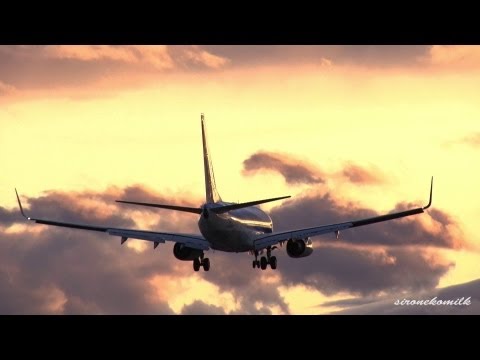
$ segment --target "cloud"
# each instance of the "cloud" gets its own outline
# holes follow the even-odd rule
[[[476,147],[480,146],[480,133],[475,133],[474,135],[468,136],[464,138],[464,142],[472,146]]]
[[[426,213],[411,217],[348,230],[341,232],[339,241],[331,234],[314,238],[316,250],[311,256],[300,260],[289,258],[282,253],[278,256],[282,284],[293,285],[302,284],[329,295],[345,292],[353,294],[376,296],[383,293],[391,293],[435,288],[441,279],[455,264],[446,260],[435,248],[459,249],[469,247],[465,241],[460,227],[452,216],[439,209],[431,208]],[[284,202],[270,211],[276,231],[280,231],[367,218],[381,215],[372,209],[363,207],[356,203],[340,199],[325,187],[320,191],[313,187],[296,198]],[[327,177],[325,173],[313,166],[287,155],[273,153],[257,152],[244,161],[244,173],[248,175],[260,170],[277,171],[291,183],[300,179],[307,184],[316,183],[311,179]],[[337,181],[344,178],[353,183],[370,184],[384,181],[383,175],[373,169],[367,169],[348,162],[344,168],[328,177]],[[421,206],[417,204],[405,203],[398,203],[391,212],[395,212]]]
[[[48,57],[61,59],[73,59],[83,61],[89,61],[108,60],[140,65],[148,65],[158,70],[172,69],[180,65],[187,67],[191,64],[196,65],[200,65],[210,68],[218,69],[228,63],[228,59],[212,54],[198,46],[138,45],[113,46],[105,45],[57,45],[45,47],[45,51]]]
[[[438,209],[432,209],[423,214],[404,219],[390,221],[343,231],[338,241],[333,234],[314,238],[314,251],[312,255],[301,260],[289,258],[283,254],[279,257],[279,271],[282,277],[282,283],[289,285],[302,284],[329,295],[345,292],[353,294],[376,296],[383,293],[393,293],[435,288],[440,280],[455,264],[446,260],[434,247],[455,249],[467,247],[460,227],[451,216]],[[364,208],[355,203],[342,201],[329,192],[323,193],[308,190],[300,197],[286,201],[281,206],[273,208],[270,214],[276,231],[280,231],[372,217],[380,214],[370,209]],[[413,207],[413,204],[399,203],[393,211],[398,211]],[[300,267],[298,261],[303,261]]]
[[[195,300],[192,304],[186,305],[182,308],[181,314],[184,315],[224,315],[226,314],[223,308],[213,305],[209,305],[199,300]]]
[[[14,232],[0,231],[0,314],[83,314],[87,313],[102,314],[169,314],[174,313],[164,299],[169,295],[159,298],[150,283],[152,277],[162,274],[175,278],[180,270],[175,265],[177,260],[173,257],[171,244],[165,244],[154,251],[150,249],[142,253],[130,250],[128,246],[119,246],[118,238],[92,232],[51,227],[30,223],[29,228],[43,229],[38,232],[18,231]],[[110,198],[118,196],[114,192],[123,193],[122,189],[110,190],[106,194],[87,192],[68,193],[53,191],[38,197],[28,199],[29,207],[28,212],[42,217],[70,221],[105,224],[121,227],[135,227],[135,223],[130,211],[111,204]],[[12,226],[23,219],[19,216],[18,209],[9,210],[1,208],[0,215],[0,223],[5,227]],[[186,221],[173,214],[166,213],[162,218],[174,227],[185,228]],[[139,192],[141,190],[133,187],[134,191]],[[152,197],[160,196],[152,192]],[[131,186],[127,191],[133,191]]]
[[[455,249],[465,248],[468,244],[461,238],[461,229],[451,216],[438,209],[430,209],[426,213],[406,218],[345,230],[340,236],[341,241],[356,245],[411,246],[432,246]],[[314,191],[308,191],[299,197],[283,202],[282,206],[273,208],[270,214],[278,231],[342,222],[372,217],[381,215],[375,211],[351,202],[343,202],[335,197],[333,193],[318,193]],[[398,203],[392,212],[400,211],[419,206],[414,204]],[[326,235],[320,238],[327,242],[336,241],[334,235]]]
[[[96,45],[50,45],[45,48],[46,56],[59,59],[73,59],[83,61],[91,61],[106,60],[117,61],[134,64],[140,64],[149,65],[158,70],[172,69],[176,64],[168,52],[167,46],[158,45],[122,46]]]
[[[138,240],[129,240],[125,246],[120,246],[118,238],[92,232],[52,227],[25,222],[17,209],[0,209],[0,314],[168,314],[173,313],[168,302],[172,295],[168,292],[175,280],[187,276],[204,278],[207,282],[218,286],[219,291],[233,295],[237,304],[231,314],[269,314],[273,311],[289,313],[288,306],[280,295],[277,286],[281,280],[278,276],[272,286],[270,273],[260,274],[251,268],[251,257],[217,252],[207,252],[212,261],[212,270],[208,272],[194,273],[190,263],[179,262],[172,254],[172,244],[166,243],[153,251],[149,245],[145,251],[132,251],[130,244],[145,243]],[[128,198],[171,203],[174,197],[178,203],[189,204],[178,194],[171,194],[167,197],[138,185],[122,188],[112,187],[103,192],[84,191],[80,192],[49,191],[38,197],[23,197],[25,209],[29,214],[42,218],[125,227],[160,229],[170,231],[197,233],[196,220],[191,215],[170,211],[140,209],[114,203],[113,199]],[[201,303],[194,303],[183,308],[184,313],[201,311]],[[152,286],[152,278],[167,279],[165,286],[157,282]],[[139,222],[145,222],[145,218],[152,219],[150,227],[139,226]],[[205,306],[220,311],[219,304]],[[238,271],[245,267],[252,271]],[[6,231],[15,227],[16,231]]]
[[[154,251],[150,248],[132,251],[130,244],[142,242],[131,240],[124,246],[119,246],[119,239],[103,234],[31,224],[25,225],[17,210],[0,208],[0,313],[56,313],[65,314],[100,313],[105,314],[128,313],[170,313],[168,286],[151,285],[151,278],[167,279],[171,283],[181,276],[200,277],[217,287],[220,293],[231,294],[236,305],[228,314],[253,314],[290,313],[290,308],[278,288],[301,284],[329,295],[343,293],[365,296],[374,296],[436,288],[439,279],[454,265],[440,256],[432,246],[454,248],[462,243],[451,230],[458,226],[450,215],[436,209],[407,220],[372,225],[363,232],[354,229],[342,232],[339,242],[327,236],[315,240],[316,249],[311,256],[300,260],[290,258],[282,251],[275,251],[279,264],[279,270],[262,272],[251,268],[252,255],[209,251],[206,255],[211,259],[212,267],[210,272],[192,273],[191,263],[179,263],[172,255],[172,244],[164,244]],[[112,187],[103,192],[70,192],[50,191],[40,196],[24,199],[27,213],[40,217],[69,221],[184,232],[198,232],[195,219],[189,214],[125,206],[114,203],[115,199],[124,198],[171,203],[189,204],[180,194],[171,194],[167,197],[138,185],[122,188]],[[271,214],[277,230],[314,225],[358,217],[374,215],[374,211],[335,198],[329,193],[321,195],[314,192],[307,192],[302,196],[272,210]],[[184,306],[183,313],[214,311],[220,313],[221,303],[202,305],[196,297],[190,305]]]
[[[0,96],[7,95],[11,94],[15,92],[15,88],[11,85],[8,84],[1,81],[0,82]]]
[[[283,259],[279,267],[284,285],[296,285],[301,284],[315,289],[327,295],[332,295],[345,292],[352,294],[364,296],[376,296],[383,293],[395,293],[435,288],[438,284],[439,280],[454,264],[444,259],[433,251],[423,249],[391,248],[387,249],[378,247],[362,248],[353,246],[341,247],[326,245],[317,246],[312,255],[304,259],[301,268],[296,259]]]
[[[189,63],[194,64],[205,66],[214,69],[218,69],[227,65],[230,61],[228,58],[215,55],[214,54],[203,49],[200,46],[194,45],[187,47],[186,46],[180,47],[170,47],[169,50],[173,53],[178,55],[178,59],[185,64]]]
[[[288,184],[315,184],[324,182],[324,174],[317,168],[313,165],[296,159],[289,155],[262,151],[252,155],[243,162],[243,174],[249,176],[263,171],[280,173]]]
[[[333,302],[328,305],[341,306],[349,306],[348,308],[334,313],[335,314],[364,314],[387,315],[455,315],[480,314],[480,278],[473,281],[427,292],[420,292],[403,295],[382,300],[358,305],[354,303],[344,302]],[[437,300],[446,301],[451,300],[453,301],[470,298],[471,304],[462,306],[448,305],[395,305],[396,300],[430,300],[435,298]]]
[[[12,223],[21,219],[21,215],[17,212],[18,213],[15,213],[4,208],[0,206],[0,225],[4,225],[4,226],[12,224]]]
[[[211,45],[202,47],[217,55],[230,58],[233,66],[253,66],[285,64],[298,64],[341,65],[349,65],[378,68],[399,67],[399,66],[408,67],[422,65],[421,59],[429,53],[431,46],[417,45],[410,46],[396,45],[347,45],[341,46],[319,45],[297,46],[279,45],[268,46],[258,45],[236,45],[228,46]]]
[[[165,76],[173,72],[184,72],[220,69],[229,63],[229,59],[214,54],[198,46],[132,45],[117,46],[109,45],[50,45],[46,46],[0,46],[0,94],[10,94],[14,89],[16,94],[26,90],[61,88],[66,89],[84,87],[94,84],[97,96],[99,86],[105,91],[118,88],[120,83],[124,87],[132,86],[149,81],[158,81],[160,76]]]
[[[480,60],[480,46],[468,45],[435,45],[430,48],[426,60],[431,64],[435,66],[447,66],[468,69],[475,69],[479,68]]]
[[[350,162],[344,165],[343,169],[337,173],[328,174],[309,162],[295,157],[291,155],[274,152],[260,151],[253,154],[243,162],[243,175],[250,176],[263,172],[267,172],[272,173],[276,172],[283,176],[286,182],[293,185],[300,184],[305,184],[309,185],[325,183],[327,178],[336,178],[345,179],[352,183],[366,185],[380,184],[385,182],[385,178],[381,172],[372,167],[368,169]]]
[[[461,138],[447,142],[444,144],[448,146],[461,144],[466,145],[468,145],[475,148],[480,147],[480,132],[476,132]]]
[[[379,172],[372,169],[369,171],[362,167],[348,162],[345,166],[341,174],[352,183],[363,184],[378,184],[384,182],[384,178]]]

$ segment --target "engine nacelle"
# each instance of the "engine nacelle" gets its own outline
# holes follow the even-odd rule
[[[287,251],[288,256],[289,256],[293,258],[300,258],[308,256],[312,254],[313,250],[313,246],[312,242],[309,237],[305,239],[291,239],[287,241],[286,251]]]
[[[183,244],[179,243],[175,243],[173,250],[173,253],[175,257],[179,260],[186,261],[190,261],[200,257],[200,255],[204,252],[201,250],[188,247]]]

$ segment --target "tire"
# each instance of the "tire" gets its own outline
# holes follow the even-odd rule
[[[202,266],[203,264],[204,271],[209,271],[210,267],[210,263],[209,258],[204,258],[203,262]]]
[[[197,258],[193,260],[193,267],[194,271],[198,272],[200,268],[200,260]]]
[[[267,267],[267,262],[268,264],[266,257],[262,256],[260,262],[260,266],[262,270],[265,270]]]
[[[277,258],[274,256],[273,255],[270,259],[270,265],[271,269],[275,270],[277,267]]]

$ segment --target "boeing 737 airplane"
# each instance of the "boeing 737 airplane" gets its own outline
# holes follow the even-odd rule
[[[431,181],[430,198],[427,206],[364,219],[349,221],[340,223],[286,231],[274,232],[272,220],[266,213],[256,206],[257,205],[291,197],[286,196],[241,203],[224,202],[218,193],[216,187],[214,174],[206,137],[204,115],[201,115],[206,201],[202,206],[197,208],[122,200],[116,200],[120,203],[152,207],[191,213],[199,215],[198,226],[200,231],[203,236],[191,234],[161,232],[72,223],[29,217],[25,215],[18,193],[15,189],[21,214],[28,220],[41,224],[101,232],[114,236],[119,236],[123,245],[128,238],[152,241],[154,250],[161,243],[168,241],[174,242],[173,253],[178,260],[187,261],[192,261],[194,271],[199,271],[201,266],[207,272],[210,268],[210,260],[204,256],[204,251],[211,249],[227,252],[248,252],[256,258],[252,263],[253,268],[260,268],[264,271],[269,264],[272,270],[277,268],[277,259],[271,252],[286,242],[286,253],[293,258],[301,258],[311,255],[313,251],[311,237],[329,233],[334,233],[338,239],[340,231],[355,227],[367,225],[422,213],[432,205],[433,176]],[[266,254],[258,260],[260,254]]]

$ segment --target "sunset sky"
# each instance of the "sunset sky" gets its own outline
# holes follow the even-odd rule
[[[393,306],[394,299],[429,297],[433,294],[457,294],[475,299],[468,309],[444,309],[450,313],[480,313],[480,276],[480,203],[478,199],[480,140],[480,46],[49,46],[0,46],[0,307],[2,314],[296,314],[416,312]],[[16,186],[31,216],[89,223],[163,231],[197,232],[197,215],[118,205],[113,201],[120,198],[192,206],[201,205],[205,198],[200,122],[200,113],[205,114],[218,191],[225,201],[243,202],[291,194],[291,199],[262,206],[271,214],[276,231],[350,220],[428,203],[430,176],[434,176],[433,206],[425,214],[342,232],[338,242],[333,234],[314,238],[315,253],[304,259],[290,259],[283,248],[277,253],[279,270],[252,270],[250,254],[207,253],[212,265],[210,272],[193,273],[191,262],[176,261],[169,243],[152,250],[150,243],[130,239],[123,247],[118,238],[84,231],[27,224],[19,214],[14,191]]]

